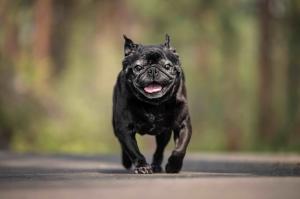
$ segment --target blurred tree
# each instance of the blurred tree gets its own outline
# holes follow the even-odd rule
[[[15,16],[17,12],[17,6],[18,2],[6,1],[2,1],[0,5],[0,23],[4,25],[2,26],[3,36],[3,46],[1,46],[0,61],[0,108],[0,149],[9,149],[11,141],[13,136],[14,130],[10,120],[13,119],[8,117],[9,115],[7,108],[5,108],[10,99],[7,99],[7,97],[13,95],[13,87],[12,89],[13,81],[13,77],[14,69],[11,67],[19,57],[19,50],[18,35],[19,29]]]
[[[288,55],[287,78],[287,85],[286,89],[287,93],[287,111],[286,124],[284,132],[286,132],[284,141],[288,138],[288,143],[294,146],[298,146],[299,148],[300,142],[300,55],[300,22],[300,1],[290,1],[287,8],[289,12],[287,16],[286,21],[288,32]]]
[[[273,92],[272,83],[272,79],[273,73],[271,59],[272,51],[272,47],[271,43],[272,39],[272,14],[270,8],[272,0],[257,0],[258,8],[259,18],[258,16],[260,36],[259,41],[259,71],[258,69],[259,77],[259,83],[258,106],[258,132],[262,140],[266,142],[270,142],[275,133],[274,122],[274,113],[272,109],[272,90]]]
[[[223,79],[225,87],[224,90],[225,92],[223,100],[224,114],[224,129],[226,136],[226,149],[232,151],[238,151],[241,147],[241,140],[242,134],[240,124],[240,113],[241,105],[239,99],[241,95],[240,91],[239,78],[239,69],[238,65],[236,61],[239,37],[238,37],[236,25],[234,20],[237,16],[236,10],[239,6],[239,2],[235,1],[237,2],[221,3],[219,7],[218,13],[221,20],[220,26],[221,30],[222,44],[222,67],[224,79]]]
[[[52,25],[53,25],[51,37],[52,44],[50,49],[52,58],[53,58],[53,72],[57,74],[61,72],[64,68],[66,65],[66,56],[68,48],[69,42],[69,37],[74,11],[74,5],[77,1],[69,0],[53,0],[52,7],[53,5],[52,16],[52,21],[53,19]]]
[[[53,25],[52,27],[53,21],[53,1],[51,0],[37,0],[36,2],[35,0],[34,11],[34,21],[35,19],[34,28],[35,28],[33,42],[34,40],[33,48],[34,59],[39,60],[49,59],[50,55],[50,47],[52,42],[51,37],[52,31]],[[37,66],[39,65],[38,63]]]

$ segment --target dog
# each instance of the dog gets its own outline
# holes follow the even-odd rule
[[[174,48],[170,46],[170,37],[166,34],[165,42],[158,45],[144,45],[135,43],[125,35],[123,35],[125,41],[124,46],[124,58],[122,62],[123,67],[117,78],[113,93],[113,117],[112,122],[115,135],[120,143],[122,152],[122,163],[125,168],[129,169],[133,166],[134,173],[141,174],[149,174],[162,172],[162,163],[164,150],[170,139],[173,131],[175,146],[166,164],[165,169],[165,173],[176,173],[180,172],[192,132],[191,121],[188,108],[184,74],[181,65],[178,54]],[[142,135],[147,134],[155,136],[156,142],[156,147],[151,166],[147,163],[145,158],[140,151],[135,136],[137,132]]]

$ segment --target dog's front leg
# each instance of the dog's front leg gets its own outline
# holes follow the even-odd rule
[[[144,174],[148,174],[152,173],[152,169],[150,165],[148,165],[145,158],[141,153],[139,150],[135,136],[135,133],[123,132],[119,132],[117,135],[118,138],[122,146],[122,149],[126,151],[123,151],[128,155],[135,167],[134,172],[137,173]]]
[[[177,173],[181,170],[183,161],[186,151],[188,145],[191,137],[192,131],[192,129],[189,115],[186,116],[186,117],[178,127],[174,129],[175,148],[172,152],[171,156],[169,157],[168,162],[165,169],[167,173]]]

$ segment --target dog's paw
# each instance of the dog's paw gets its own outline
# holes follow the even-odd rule
[[[162,171],[162,167],[159,165],[155,164],[151,164],[151,166],[153,173],[161,173]]]
[[[150,165],[146,165],[144,166],[140,166],[135,168],[134,171],[135,174],[152,174],[153,172],[152,167]]]
[[[182,156],[172,155],[171,155],[165,168],[167,174],[168,173],[177,173],[181,170],[182,166],[183,158]]]

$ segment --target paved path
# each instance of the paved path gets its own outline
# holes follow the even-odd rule
[[[218,155],[210,154],[189,154],[185,162],[183,170],[180,174],[168,174],[136,175],[124,170],[120,165],[118,156],[82,156],[60,155],[23,155],[4,152],[0,152],[0,199],[13,198],[19,199],[34,198],[42,199],[65,198],[81,199],[83,198],[112,199],[116,198],[129,199],[148,199],[161,198],[182,199],[186,198],[191,199],[210,198],[235,199],[233,198],[244,199],[253,198],[257,199],[261,198],[265,199],[288,198],[300,199],[300,156],[292,155],[272,156],[268,155],[222,154]]]

